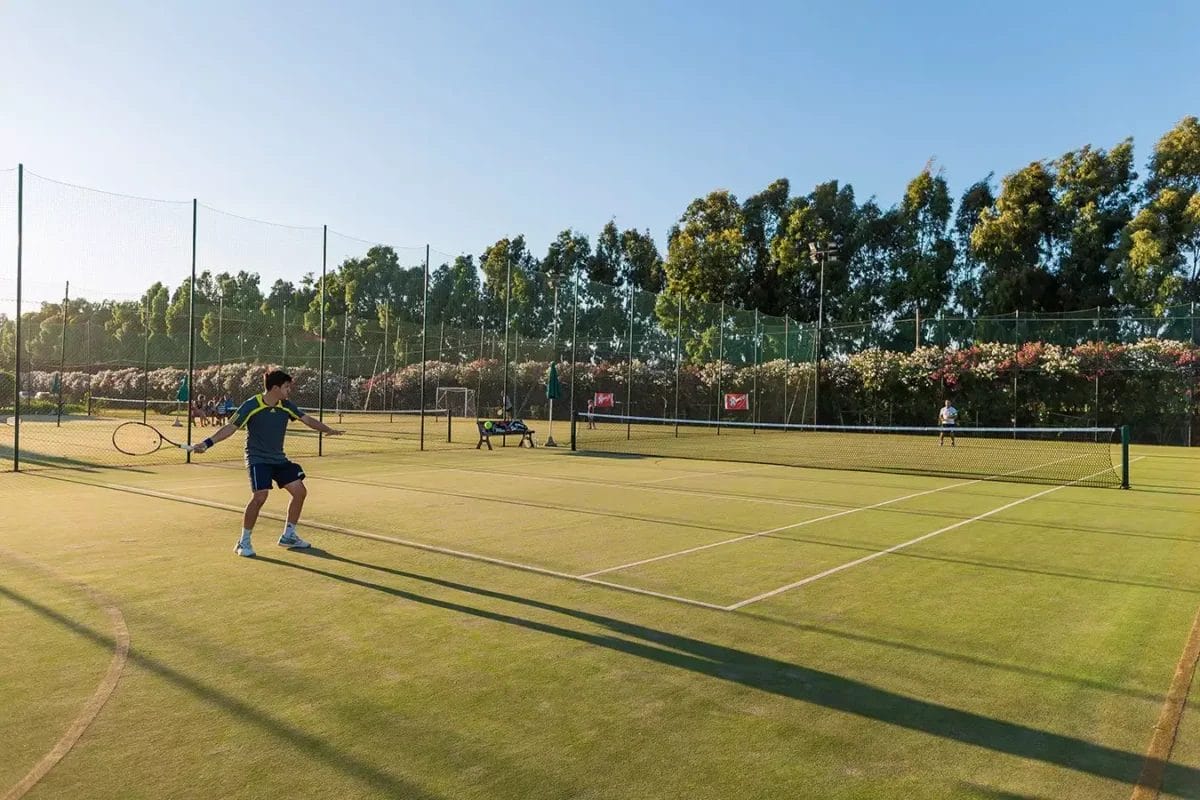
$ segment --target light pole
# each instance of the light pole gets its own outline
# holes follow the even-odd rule
[[[809,241],[808,245],[811,259],[820,264],[818,303],[819,308],[816,334],[814,360],[814,402],[813,425],[819,424],[819,404],[821,360],[823,337],[823,312],[825,267],[827,262],[836,255],[836,249],[832,246]]]

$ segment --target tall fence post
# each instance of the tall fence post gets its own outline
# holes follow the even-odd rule
[[[23,185],[24,171],[23,164],[18,164],[17,223],[16,292],[15,368],[14,381],[14,443],[13,468],[15,473],[20,470],[21,391],[22,361],[22,265],[23,243]]]
[[[149,376],[149,343],[151,334],[150,321],[150,314],[149,299],[144,302],[143,309],[144,345],[143,362],[143,424],[148,423]]]
[[[576,264],[574,275],[573,308],[571,343],[570,398],[569,402],[573,416],[577,408],[575,402],[575,394],[577,363],[578,312],[579,288],[580,277],[578,264]],[[572,423],[572,431],[574,431],[574,423]]]
[[[724,338],[725,302],[723,299],[720,305],[718,330],[719,338],[719,348],[717,368],[716,427],[716,434],[720,435],[720,427],[722,404],[722,385],[724,361],[724,351],[723,342]]]
[[[753,336],[754,348],[754,366],[752,386],[752,401],[753,405],[751,417],[753,423],[757,424],[758,418],[758,404],[759,400],[758,391],[758,381],[760,348],[759,331],[760,317],[758,309],[755,309],[754,316],[754,332]]]
[[[327,225],[323,225],[323,234],[321,276],[321,282],[319,292],[319,352],[318,405],[318,420],[324,423],[325,399],[325,386],[326,326],[325,322],[326,302],[327,236],[328,232]],[[318,456],[323,456],[323,433],[318,433]]]
[[[506,252],[506,279],[504,334],[505,339],[502,353],[504,360],[501,405],[501,417],[507,420],[509,407],[508,392],[508,382],[510,353],[509,349],[510,335],[510,310],[511,288],[511,254]]]
[[[61,421],[63,409],[67,337],[69,294],[69,281],[67,281],[65,287],[62,314],[63,326],[60,349],[60,367],[58,372],[57,403],[57,412],[56,427],[61,427]]]
[[[420,411],[420,442],[419,449],[424,451],[425,433],[426,379],[428,295],[430,247],[427,243],[423,271],[422,322],[421,349],[421,367],[420,371],[421,383],[419,395]]]
[[[634,347],[634,289],[633,282],[629,281],[628,286],[629,320],[628,331],[628,344],[629,362],[627,368],[627,396],[625,410],[627,416],[632,416],[632,394]],[[627,420],[627,439],[631,438],[631,420]]]
[[[677,294],[677,320],[675,342],[675,381],[674,404],[675,435],[678,436],[680,414],[679,413],[679,403],[681,379],[682,349],[681,345],[682,333],[682,293]]]
[[[189,446],[186,452],[186,462],[191,463],[192,428],[191,419],[191,411],[193,400],[196,395],[195,388],[195,311],[196,277],[197,235],[198,211],[198,202],[194,197],[193,203],[191,269],[191,277],[189,287],[189,341],[187,394],[185,412],[185,421],[187,432],[186,442]]]
[[[782,397],[783,405],[781,411],[781,422],[785,424],[790,423],[790,415],[788,407],[788,390],[790,374],[789,347],[789,340],[790,336],[789,325],[789,317],[785,312],[784,321],[783,380],[783,393]]]

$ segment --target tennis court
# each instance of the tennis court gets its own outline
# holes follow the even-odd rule
[[[0,651],[1,739],[0,792],[18,784],[112,684],[71,750],[28,790],[27,797],[335,796],[340,797],[749,797],[1128,798],[1158,782],[1165,798],[1200,794],[1200,721],[1176,701],[1200,595],[1197,557],[1200,458],[1183,449],[1132,447],[1132,489],[873,471],[817,469],[749,461],[670,457],[597,449],[477,452],[466,428],[432,452],[362,447],[320,458],[299,449],[311,489],[301,528],[315,549],[291,552],[272,546],[286,503],[273,495],[256,530],[257,559],[232,555],[247,485],[233,443],[189,466],[161,453],[135,465],[0,474],[0,502],[6,512],[0,618],[9,646]],[[921,440],[930,460],[979,455]],[[1165,760],[1154,729],[1165,724],[1178,734]],[[97,444],[115,420],[90,422]]]

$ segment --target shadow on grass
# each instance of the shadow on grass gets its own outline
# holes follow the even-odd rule
[[[960,787],[971,793],[967,797],[979,798],[982,800],[1043,800],[1043,798],[1036,796],[1015,793],[999,790],[973,783],[961,783]]]
[[[601,632],[588,632],[379,584],[294,561],[260,557],[260,562],[287,567],[413,602],[599,647],[780,696],[998,752],[1130,784],[1136,783],[1146,758],[1138,754],[884,690],[850,678],[572,608],[420,574],[359,562],[316,549],[295,552],[298,557],[362,567],[468,594],[548,612],[599,627]],[[1163,765],[1168,781],[1200,781],[1200,769],[1167,763]]]
[[[126,471],[148,473],[152,470],[117,464],[108,464],[95,460],[90,461],[63,455],[56,455],[33,451],[22,445],[20,456],[20,465],[22,469],[31,468],[60,468],[89,473],[94,473],[109,469],[120,468]],[[11,470],[14,452],[13,447],[9,445],[0,445],[0,464],[4,469]]]
[[[363,782],[388,797],[401,797],[416,800],[437,800],[441,797],[413,783],[389,774],[349,753],[334,747],[320,737],[310,734],[212,686],[180,672],[171,667],[132,648],[128,657],[129,661],[207,703],[239,718],[288,743],[307,756],[337,771]],[[116,646],[112,637],[99,632],[27,597],[0,585],[0,595],[110,651]]]

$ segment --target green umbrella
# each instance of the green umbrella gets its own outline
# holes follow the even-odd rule
[[[186,402],[189,398],[188,376],[184,375],[181,380],[177,395],[177,400],[180,402]]]

